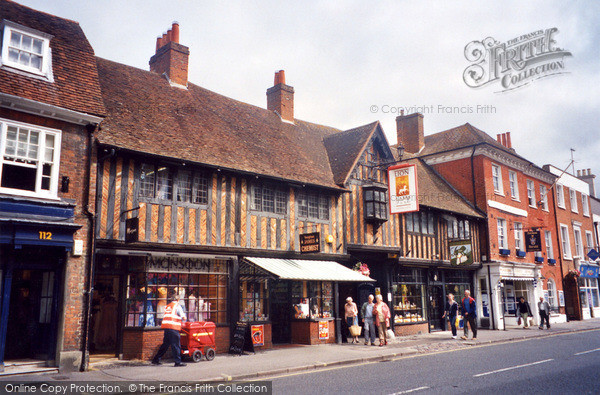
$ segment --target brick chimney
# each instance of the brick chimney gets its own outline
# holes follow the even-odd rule
[[[512,147],[510,132],[505,132],[507,133],[497,134],[497,141],[505,147],[514,151]]]
[[[274,86],[268,89],[266,93],[267,97],[267,109],[275,112],[285,121],[294,122],[294,87],[285,84],[285,74],[284,70],[281,70],[275,73],[274,82]]]
[[[402,144],[405,148],[405,152],[412,153],[418,153],[424,147],[424,138],[423,115],[419,113],[415,113],[407,115],[404,115],[403,109],[400,115],[396,117],[398,144]]]
[[[155,55],[151,57],[149,63],[150,67],[150,71],[160,74],[165,74],[171,84],[178,85],[183,87],[187,87],[188,77],[188,68],[189,48],[183,45],[179,44],[179,23],[173,21],[172,28],[161,36],[157,38],[156,49]]]
[[[577,173],[577,177],[582,180],[586,182],[589,186],[589,195],[595,197],[596,197],[596,194],[594,180],[596,176],[595,175],[591,173],[591,169],[589,168],[586,170],[578,170]]]

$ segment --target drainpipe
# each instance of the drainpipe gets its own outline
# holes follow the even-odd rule
[[[93,293],[93,282],[95,262],[95,232],[96,214],[90,211],[90,181],[92,172],[93,138],[93,134],[100,125],[87,124],[86,129],[88,132],[88,147],[86,173],[87,182],[84,197],[85,201],[83,209],[84,213],[88,218],[90,228],[88,234],[88,240],[86,278],[85,292],[86,298],[84,306],[84,323],[82,343],[81,345],[82,359],[80,367],[80,371],[86,371],[88,367],[89,334],[90,316]],[[96,176],[96,194],[98,190],[98,179]]]
[[[476,208],[477,204],[476,187],[474,173],[474,156],[477,145],[474,145],[472,151],[470,158],[472,184],[473,198],[473,203]]]

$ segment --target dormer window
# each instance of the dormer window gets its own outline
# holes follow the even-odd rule
[[[42,77],[52,82],[51,52],[49,44],[52,36],[42,32],[5,20],[2,23],[2,36],[1,65],[4,68],[8,68],[12,71],[20,71]]]

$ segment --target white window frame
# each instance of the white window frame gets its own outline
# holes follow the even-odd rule
[[[52,199],[58,199],[58,183],[60,166],[61,148],[61,139],[62,133],[60,130],[47,128],[6,119],[0,118],[0,193],[4,193],[14,195]],[[2,174],[3,168],[5,163],[12,163],[9,161],[5,161],[6,138],[8,126],[20,128],[25,128],[39,133],[38,157],[37,158],[35,191],[31,191],[12,188],[1,187]],[[45,135],[53,135],[55,140],[54,143],[54,158],[50,178],[50,186],[49,190],[45,190],[41,189],[42,181],[42,170],[44,162],[43,157],[45,153]]]
[[[525,251],[523,248],[523,242],[524,238],[523,231],[523,227],[522,223],[518,222],[514,222],[513,224],[514,230],[515,246],[515,250],[520,251]]]
[[[556,285],[553,279],[548,279],[547,284],[548,298],[548,302],[551,308],[555,308],[558,307],[557,298],[557,290]]]
[[[549,211],[548,206],[548,190],[545,185],[540,184],[540,198],[542,209],[542,210],[547,211]]]
[[[586,247],[587,252],[586,252],[584,249],[584,253],[586,253],[586,256],[585,256],[587,259],[587,253],[588,252],[593,248],[594,248],[594,242],[593,233],[590,231],[585,230],[586,242]]]
[[[560,224],[561,233],[560,234],[563,252],[563,258],[568,260],[572,259],[570,243],[568,230],[568,226],[564,225],[565,224]]]
[[[527,183],[527,189],[528,203],[530,207],[537,207],[536,197],[535,194],[535,186],[534,181],[531,180],[527,180],[526,185]]]
[[[582,208],[583,214],[584,216],[589,217],[590,215],[589,204],[589,200],[588,195],[584,194],[582,194],[582,204],[583,210]]]
[[[518,201],[519,199],[519,193],[518,180],[517,173],[509,170],[509,185],[511,196],[511,198]]]
[[[501,195],[505,194],[503,192],[502,178],[501,169],[500,165],[494,164],[492,164],[492,180],[495,194],[496,193]]]
[[[557,206],[563,209],[567,208],[565,206],[564,189],[563,185],[557,183],[556,188],[557,202]]]
[[[583,248],[583,240],[582,236],[581,229],[580,227],[575,227],[574,225],[573,229],[574,235],[574,240],[575,254],[577,254],[573,257],[583,258],[584,257]]]
[[[551,231],[545,231],[546,255],[547,254],[547,259],[554,259],[553,249]]]
[[[0,54],[0,66],[4,66],[30,74],[43,77],[53,83],[52,62],[52,55],[50,45],[50,41],[54,36],[7,20],[3,20],[0,25],[2,32],[2,46]],[[40,69],[24,65],[9,59],[9,45],[12,32],[18,33],[42,41],[41,60],[42,64]]]
[[[502,218],[497,218],[498,241],[498,248],[501,249],[508,249],[507,237],[506,220]]]
[[[569,188],[569,195],[570,201],[571,211],[575,213],[578,213],[578,208],[576,196],[576,190],[571,188]]]

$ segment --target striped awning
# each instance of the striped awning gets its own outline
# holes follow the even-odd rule
[[[501,278],[502,280],[519,281],[529,281],[533,282],[535,278],[531,277],[520,277],[506,276],[502,276]]]
[[[293,280],[322,281],[355,282],[373,282],[374,280],[356,271],[349,269],[334,261],[324,261],[306,260],[246,257],[245,260],[271,273],[280,279]]]

